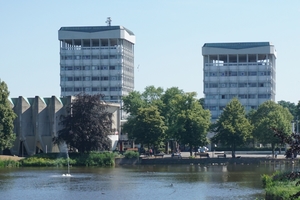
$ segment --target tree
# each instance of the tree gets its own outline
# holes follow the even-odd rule
[[[109,140],[108,135],[111,131],[112,117],[111,113],[107,112],[107,104],[102,100],[103,96],[99,94],[98,95],[78,94],[75,99],[67,108],[67,115],[61,115],[61,124],[63,127],[58,133],[58,137],[54,138],[54,141],[57,145],[64,142],[71,147],[77,149],[80,153],[96,150],[104,150],[109,149],[110,144]]]
[[[16,136],[13,132],[14,127],[13,122],[16,117],[17,117],[11,107],[8,99],[9,95],[8,87],[4,81],[1,81],[0,84],[0,150],[2,151],[5,149],[10,149],[13,145],[14,140],[15,142]]]
[[[236,147],[243,145],[251,135],[252,126],[246,117],[245,109],[244,108],[237,98],[233,98],[227,105],[223,111],[221,115],[213,127],[213,131],[217,134],[211,140],[216,143],[220,142],[222,144],[226,146],[230,146],[232,150],[232,156],[234,159],[235,155]]]
[[[165,132],[167,128],[164,123],[164,119],[160,114],[156,106],[149,106],[151,107],[143,108],[139,108],[137,113],[135,116],[131,116],[128,120],[128,122],[124,124],[123,129],[124,131],[128,132],[129,137],[135,139],[136,142],[139,143],[148,145],[148,149],[151,146],[157,147],[164,141],[165,137]]]
[[[281,101],[276,102],[283,107],[288,109],[291,114],[293,115],[293,119],[296,120],[297,120],[297,115],[298,117],[297,112],[297,105],[296,107],[295,103],[292,103],[288,101],[281,100]]]
[[[251,120],[253,125],[254,125],[253,134],[254,138],[263,144],[271,144],[272,150],[273,157],[274,155],[275,146],[281,144],[279,138],[274,136],[274,131],[270,128],[273,128],[281,130],[288,135],[292,134],[291,127],[291,121],[293,120],[293,116],[292,115],[287,108],[284,108],[280,105],[272,101],[267,101],[265,102],[259,106],[258,110],[254,113]]]
[[[194,147],[206,145],[208,141],[206,136],[210,126],[210,118],[211,116],[209,110],[204,110],[199,101],[195,98],[196,94],[195,92],[191,92],[193,93],[178,94],[173,102],[173,106],[177,109],[177,113],[175,122],[174,135],[177,140],[182,144],[189,145],[190,149],[190,154],[192,157],[192,151]]]

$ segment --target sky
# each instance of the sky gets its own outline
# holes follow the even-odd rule
[[[297,61],[300,54],[300,1],[296,0],[287,1],[259,0],[244,1],[236,0],[153,0],[149,1],[133,0],[53,0],[49,1],[31,0],[24,1],[20,0],[10,1],[1,0],[0,5],[0,39],[0,79],[6,83],[11,97],[31,97],[38,96],[43,97],[60,96],[59,46],[58,31],[62,26],[106,26],[106,17],[111,17],[113,25],[121,25],[132,31],[136,35],[135,52],[135,90],[142,92],[148,86],[167,88],[176,87],[186,92],[197,92],[199,98],[204,97],[203,90],[203,70],[202,47],[205,43],[226,42],[270,42],[274,44],[277,52],[276,69],[276,101],[284,100],[297,104],[300,99],[299,84],[300,65]]]

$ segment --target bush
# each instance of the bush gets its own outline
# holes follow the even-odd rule
[[[125,158],[129,158],[127,159],[134,158],[139,158],[139,153],[134,151],[126,151],[124,154]]]
[[[0,160],[0,167],[19,167],[19,163],[20,162],[16,161],[10,159],[6,159],[8,160]]]
[[[87,154],[85,154],[73,153],[69,155],[69,164],[75,166],[113,166],[114,164],[115,153],[105,152],[91,152]],[[39,167],[46,166],[67,166],[68,164],[68,159],[65,155],[61,156],[63,154],[39,154],[26,158],[21,161],[21,165],[26,166],[41,166]]]

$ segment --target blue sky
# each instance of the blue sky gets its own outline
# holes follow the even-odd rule
[[[300,51],[300,1],[294,0],[284,3],[284,1],[260,0],[243,1],[235,0],[181,0],[154,0],[150,1],[128,0],[112,0],[108,1],[100,0],[87,0],[83,1],[75,0],[62,1],[56,0],[49,1],[31,0],[25,1],[0,1],[1,46],[0,51],[0,78],[7,83],[11,97],[23,96],[27,97],[42,96],[40,97],[60,96],[59,77],[59,52],[58,29],[63,26],[105,26],[106,17],[111,17],[113,25],[121,25],[133,31],[136,37],[135,52],[135,90],[143,92],[146,86],[152,85],[166,89],[172,87],[177,87],[187,92],[193,91],[197,92],[199,98],[204,97],[203,90],[202,50],[203,43],[218,42],[256,42],[269,41],[275,45],[277,52],[277,70],[276,101],[283,100],[296,103],[300,100],[299,83],[300,65],[297,61]]]

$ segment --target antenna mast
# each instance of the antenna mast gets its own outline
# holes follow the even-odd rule
[[[111,20],[112,22],[111,17],[107,17],[107,21],[106,19],[107,26],[111,26]]]

